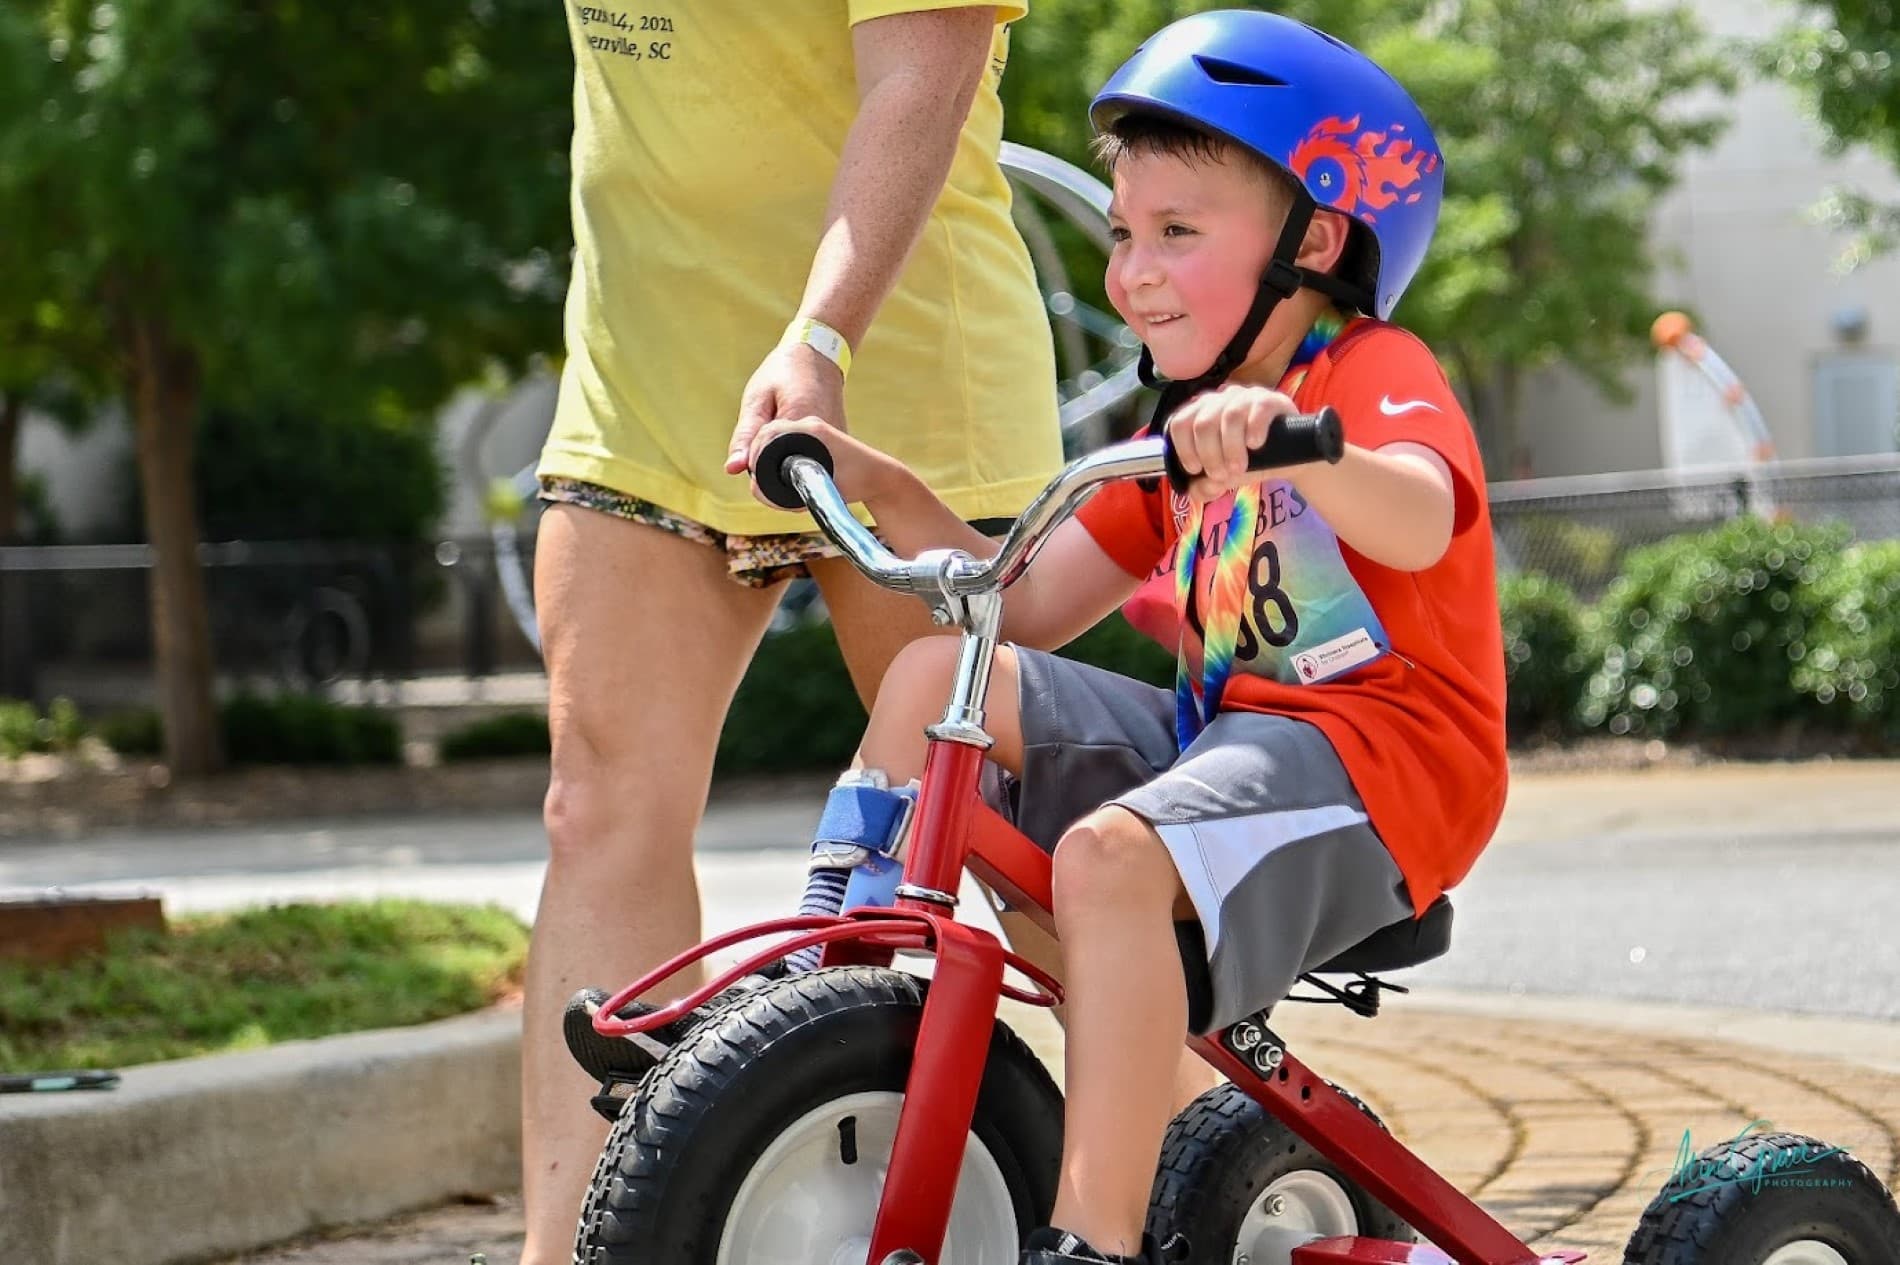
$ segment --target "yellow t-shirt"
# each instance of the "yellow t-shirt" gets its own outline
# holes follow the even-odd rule
[[[539,474],[594,482],[645,499],[722,531],[747,535],[812,530],[810,522],[761,506],[723,465],[744,385],[780,337],[801,299],[837,164],[857,103],[850,26],[901,12],[960,6],[961,0],[651,0],[631,9],[585,6],[568,0],[567,15],[577,62],[572,204],[577,247],[566,311],[568,358]],[[900,278],[855,354],[845,400],[851,432],[906,462],[959,514],[970,519],[1016,515],[1061,463],[1053,353],[1027,250],[1009,218],[1010,190],[996,162],[1003,118],[997,87],[1007,52],[1007,21],[1024,15],[1023,3],[999,5],[993,56],[959,142],[948,181]]]

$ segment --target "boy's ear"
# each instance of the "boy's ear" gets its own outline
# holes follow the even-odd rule
[[[1343,214],[1322,208],[1316,211],[1308,227],[1296,261],[1298,266],[1316,273],[1329,274],[1337,267],[1350,241],[1351,220]]]

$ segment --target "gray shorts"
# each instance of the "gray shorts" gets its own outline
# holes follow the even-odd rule
[[[1330,743],[1314,726],[1279,715],[1222,712],[1183,753],[1177,752],[1173,692],[1036,650],[1016,648],[1025,757],[1020,779],[987,765],[984,798],[1040,846],[1051,851],[1070,824],[1106,803],[1123,806],[1152,824],[1168,849],[1200,922],[1179,928],[1185,958],[1204,953],[1206,972],[1196,981],[1198,962],[1188,960],[1193,1031],[1212,1032],[1282,1001],[1298,978],[1378,930],[1414,914],[1403,875],[1370,823],[1360,798]]]

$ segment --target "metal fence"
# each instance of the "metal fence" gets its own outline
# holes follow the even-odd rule
[[[215,659],[226,682],[298,689],[338,686],[351,697],[396,696],[407,681],[539,671],[539,657],[507,600],[506,585],[532,572],[533,536],[525,531],[498,559],[495,539],[479,537],[400,547],[323,543],[221,543],[202,546]],[[1842,523],[1859,539],[1900,539],[1900,456],[1783,463],[1770,469],[1626,474],[1495,484],[1491,499],[1500,570],[1545,572],[1592,600],[1614,579],[1630,549],[1680,533],[1702,530],[1747,512]],[[142,545],[0,549],[0,696],[46,699],[64,694],[92,711],[141,704],[151,697],[149,602],[150,550]]]
[[[492,540],[476,538],[421,545],[386,546],[319,542],[269,543],[232,542],[201,545],[214,658],[221,677],[230,683],[307,690],[343,682],[398,682],[426,675],[486,676],[511,669],[539,669],[539,658],[506,610]],[[0,549],[0,696],[45,699],[62,694],[93,710],[140,704],[150,700],[150,548],[107,545]],[[519,565],[532,567],[532,540],[526,540]]]
[[[1629,550],[1676,535],[1708,529],[1739,515],[1751,513],[1812,523],[1829,522],[1845,525],[1857,540],[1900,539],[1900,455],[1782,462],[1771,466],[1687,472],[1655,471],[1493,484],[1490,499],[1500,570],[1538,572],[1563,581],[1586,600],[1596,597],[1616,576]]]

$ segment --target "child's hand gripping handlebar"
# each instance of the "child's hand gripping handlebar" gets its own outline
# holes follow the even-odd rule
[[[1260,445],[1250,450],[1247,469],[1257,472],[1317,461],[1338,463],[1344,452],[1343,428],[1337,411],[1327,405],[1314,413],[1280,415],[1269,424],[1266,436]],[[1181,465],[1173,446],[1169,441],[1164,450],[1165,472],[1172,489],[1178,493],[1185,493],[1192,478]]]
[[[852,515],[831,480],[832,460],[821,439],[807,432],[785,432],[767,443],[752,471],[762,494],[774,504],[787,509],[808,508],[823,532],[868,578],[888,589],[920,595],[969,595],[1000,590],[1018,579],[1041,542],[1099,486],[1119,480],[1167,477],[1176,491],[1184,491],[1189,480],[1165,437],[1143,437],[1112,445],[1070,463],[1018,518],[996,555],[983,562],[960,550],[931,550],[910,561],[897,558]],[[1316,461],[1338,462],[1345,448],[1338,412],[1326,406],[1314,413],[1284,415],[1271,422],[1265,441],[1253,451],[1247,467],[1255,472]]]

